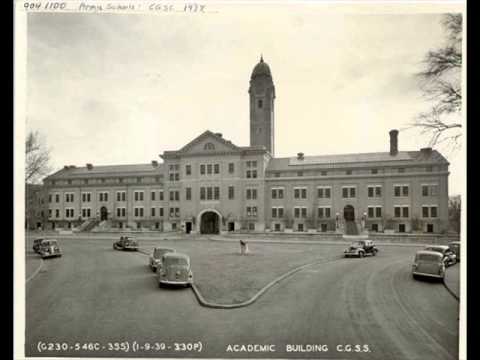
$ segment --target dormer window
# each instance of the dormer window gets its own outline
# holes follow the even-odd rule
[[[213,143],[206,143],[204,146],[204,150],[215,150],[215,147]]]
[[[262,108],[263,106],[263,100],[259,99],[258,102],[258,108]]]

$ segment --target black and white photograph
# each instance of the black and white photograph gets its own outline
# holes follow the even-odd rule
[[[15,5],[15,258],[15,358],[311,359],[366,360],[466,360],[466,255],[465,216],[466,177],[465,124],[465,1],[412,2],[408,1],[265,1],[73,1],[16,0]]]

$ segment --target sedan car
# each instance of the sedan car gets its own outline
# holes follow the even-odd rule
[[[352,243],[348,248],[344,250],[345,257],[360,257],[369,256],[367,255],[375,256],[378,251],[373,241],[371,240],[357,240]]]
[[[115,242],[113,245],[113,249],[118,250],[126,250],[137,251],[139,246],[138,247],[138,243],[134,238],[126,236],[121,236],[119,241]]]
[[[34,252],[38,254],[42,241],[46,240],[44,238],[40,238],[38,239],[34,239],[33,246],[33,248],[32,246]]]
[[[191,268],[190,260],[189,256],[181,253],[170,252],[163,255],[162,260],[162,266],[157,267],[157,273],[159,286],[166,285],[179,285],[188,286],[193,283],[193,274]]]
[[[460,241],[452,241],[454,242],[450,242],[448,245],[451,251],[455,254],[457,263],[458,262],[460,262]]]
[[[430,277],[443,279],[445,275],[445,264],[443,260],[443,255],[436,251],[425,250],[421,250],[416,253],[413,266],[412,264],[412,274],[413,278],[424,277]]]
[[[457,262],[455,253],[446,245],[432,245],[425,247],[424,251],[425,250],[434,251],[439,253],[442,254],[444,263],[445,262],[446,267],[453,265]]]
[[[149,266],[151,267],[152,271],[156,272],[158,266],[161,266],[162,258],[164,254],[172,252],[176,252],[175,251],[174,249],[167,248],[155,247],[152,253],[149,258]]]
[[[62,253],[59,246],[58,245],[57,241],[52,239],[44,239],[40,244],[38,252],[42,258],[43,259],[53,257],[61,257]]]

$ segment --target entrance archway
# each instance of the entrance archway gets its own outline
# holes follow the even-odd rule
[[[220,217],[217,212],[213,211],[205,211],[200,217],[200,233],[203,234],[217,234],[219,233],[220,225]]]
[[[100,220],[103,221],[108,219],[108,211],[106,207],[104,205],[102,208],[101,206],[100,213]]]
[[[344,219],[347,221],[353,221],[355,220],[355,216],[354,207],[351,205],[346,205],[344,208]]]

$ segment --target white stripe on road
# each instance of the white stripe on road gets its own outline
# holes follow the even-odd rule
[[[40,271],[43,266],[44,262],[43,259],[40,259],[40,265],[38,267],[30,277],[26,279],[26,283],[27,283],[35,277]]]

